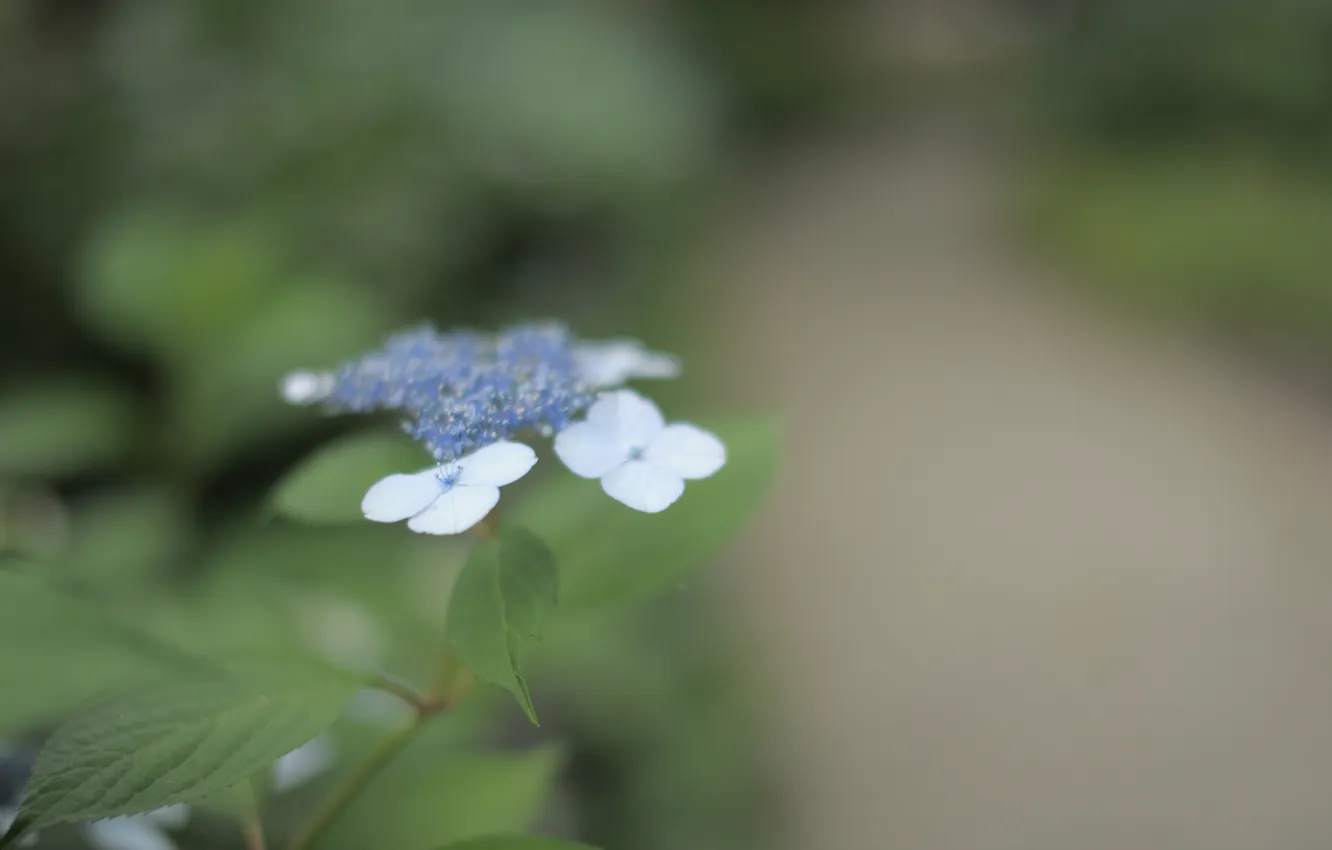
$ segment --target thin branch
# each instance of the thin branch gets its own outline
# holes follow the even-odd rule
[[[246,850],[268,850],[262,826],[257,817],[250,816],[242,820],[241,828],[245,843]]]
[[[431,696],[419,693],[412,688],[397,681],[381,675],[376,678],[372,684],[374,688],[394,695],[410,705],[416,711],[418,715],[429,716],[440,712],[444,707],[440,700]]]
[[[424,724],[428,716],[418,714],[410,724],[387,738],[356,767],[329,796],[288,843],[287,850],[308,850],[345,811],[364,789],[412,739]]]

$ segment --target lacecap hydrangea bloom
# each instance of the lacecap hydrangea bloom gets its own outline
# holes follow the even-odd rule
[[[629,339],[590,341],[576,339],[563,324],[521,324],[490,335],[465,329],[443,333],[425,325],[391,336],[382,347],[327,372],[300,371],[285,376],[280,390],[290,404],[320,405],[330,413],[396,412],[402,415],[403,430],[421,444],[436,463],[418,472],[392,474],[371,487],[361,504],[366,518],[381,522],[406,521],[411,530],[431,534],[459,534],[482,520],[498,503],[501,487],[523,477],[537,462],[536,452],[521,440],[554,435],[556,454],[577,476],[600,479],[604,492],[631,508],[650,513],[662,511],[682,495],[685,480],[708,477],[725,465],[725,447],[717,437],[689,423],[667,424],[656,404],[635,392],[619,388],[633,378],[671,379],[679,375],[679,360]]]

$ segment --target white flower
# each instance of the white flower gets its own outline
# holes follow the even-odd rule
[[[660,411],[653,402],[632,391],[622,390],[605,394],[590,407],[586,421],[569,426],[557,436],[554,445],[557,455],[576,474],[585,478],[600,478],[605,493],[632,508],[649,513],[659,512],[675,502],[684,491],[684,480],[706,478],[721,469],[726,459],[725,446],[717,437],[691,424],[681,423],[666,425]]]
[[[272,773],[273,787],[275,791],[282,792],[290,790],[306,783],[329,770],[337,762],[337,751],[327,736],[321,736],[286,754],[275,763]]]
[[[321,401],[327,397],[335,385],[334,375],[302,371],[288,373],[282,380],[280,389],[283,399],[291,404],[306,405]]]
[[[680,363],[674,356],[649,350],[640,341],[629,339],[618,339],[605,341],[577,343],[571,351],[580,376],[590,387],[603,388],[620,386],[632,378],[645,378],[666,379],[678,377],[680,373]]]
[[[177,850],[177,845],[166,833],[166,829],[180,829],[188,823],[190,815],[190,807],[181,803],[142,814],[108,819],[85,824],[83,830],[85,839],[95,850]]]
[[[455,461],[414,474],[393,474],[371,486],[361,504],[367,519],[379,522],[395,522],[407,519],[409,529],[420,533],[444,535],[461,533],[482,520],[499,501],[499,487],[517,480],[527,473],[536,462],[535,452],[527,445],[501,440]]]

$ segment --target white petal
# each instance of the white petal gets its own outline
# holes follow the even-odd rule
[[[652,401],[630,390],[621,390],[605,394],[592,405],[588,412],[587,421],[596,428],[611,434],[626,455],[632,451],[645,449],[665,428],[664,419],[660,411]]]
[[[679,360],[670,355],[659,352],[650,351],[637,340],[610,340],[602,342],[583,343],[574,348],[573,355],[581,378],[592,387],[617,387],[632,378],[674,378],[680,374]]]
[[[556,436],[554,447],[556,454],[571,471],[584,478],[599,478],[628,460],[629,452],[621,446],[613,430],[596,426],[590,422],[580,422],[567,427]]]
[[[305,371],[297,371],[284,376],[281,385],[281,392],[283,399],[292,404],[311,404],[322,400],[327,397],[333,386],[333,376]]]
[[[408,526],[411,530],[421,533],[440,535],[458,534],[470,528],[482,520],[499,501],[499,488],[494,486],[478,486],[456,485],[438,498],[429,508],[409,521]]]
[[[709,477],[723,467],[726,461],[726,447],[714,434],[687,423],[676,423],[668,426],[648,447],[642,458],[649,463],[666,469],[687,480]]]
[[[416,474],[392,474],[374,484],[367,492],[361,505],[365,518],[378,522],[395,522],[410,518],[424,511],[445,489],[435,469],[431,468]]]
[[[473,486],[478,485],[503,486],[522,478],[538,460],[535,452],[528,446],[516,442],[500,441],[482,448],[455,461],[460,471],[455,485]]]
[[[336,762],[337,754],[335,749],[326,737],[319,737],[281,757],[273,766],[273,786],[276,791],[283,792],[304,784],[329,770]]]
[[[634,509],[648,513],[660,512],[676,501],[684,491],[684,481],[680,476],[666,469],[641,461],[630,461],[602,478],[602,489],[613,498]]]
[[[181,803],[165,807],[148,812],[140,816],[148,822],[161,828],[172,829],[180,829],[185,827],[189,822],[192,810],[188,804]]]
[[[177,846],[162,830],[141,816],[122,817],[85,824],[84,831],[85,837],[89,844],[97,850],[177,850]]]

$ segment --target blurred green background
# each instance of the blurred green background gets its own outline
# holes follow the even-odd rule
[[[1332,233],[1332,4],[1297,0],[1250,3],[1239,0],[1159,0],[1155,2],[1102,1],[1072,4],[1055,37],[1032,55],[1028,115],[1035,138],[1029,220],[1034,238],[1080,279],[1125,302],[1219,330],[1248,345],[1310,367],[1332,355],[1332,290],[1328,233]]]
[[[1332,349],[1332,6],[1313,0],[1067,0],[930,3],[797,0],[547,0],[283,0],[12,0],[0,5],[0,545],[49,564],[75,586],[129,600],[206,581],[239,551],[342,576],[385,550],[381,528],[312,533],[255,529],[267,492],[285,469],[353,424],[283,408],[274,390],[284,371],[333,363],[424,317],[446,326],[556,315],[590,336],[637,333],[654,346],[704,356],[716,278],[695,260],[714,233],[729,191],[762,164],[834,128],[900,123],[939,107],[983,115],[988,139],[1020,142],[1006,166],[1020,187],[1019,240],[1094,297],[1207,328],[1321,369]],[[618,850],[765,848],[780,804],[766,759],[764,694],[707,586],[692,584],[554,647],[538,681],[552,719],[540,736],[566,746],[557,801],[543,808],[546,826]],[[691,380],[658,393],[687,410],[724,397],[691,362]],[[941,52],[928,33],[896,24],[937,15],[965,34]],[[527,747],[531,733],[509,717],[491,737]]]
[[[287,370],[331,365],[424,318],[446,327],[556,316],[588,336],[637,334],[688,356],[692,327],[671,318],[686,297],[683,268],[720,179],[743,158],[822,108],[834,58],[808,23],[826,16],[816,3],[626,4],[561,0],[194,2],[25,0],[0,7],[0,548],[42,564],[77,593],[127,609],[190,645],[263,643],[271,631],[314,632],[354,659],[378,654],[414,632],[439,611],[401,612],[422,546],[374,528],[303,529],[262,521],[274,481],[317,446],[361,424],[283,407],[275,388]],[[554,740],[562,755],[508,771],[439,812],[459,781],[430,775],[385,780],[396,809],[371,815],[413,837],[413,818],[461,819],[455,833],[538,824],[610,847],[749,847],[763,844],[763,796],[757,706],[706,592],[686,585],[627,619],[593,624],[586,636],[551,641],[539,675],[547,721],[534,742],[522,719],[494,704],[482,739],[522,748]],[[0,693],[0,738],[42,732],[42,706],[131,674],[112,652],[58,673],[6,668],[6,683],[36,675],[32,694]],[[204,822],[192,840],[230,845],[233,830]],[[47,622],[32,639],[59,642],[62,626]],[[555,799],[538,790],[553,770],[560,776]],[[664,391],[662,402],[699,394],[699,387]],[[401,800],[402,786],[418,786],[416,808]],[[306,576],[315,590],[287,588],[291,576]],[[368,846],[350,823],[345,846]]]

